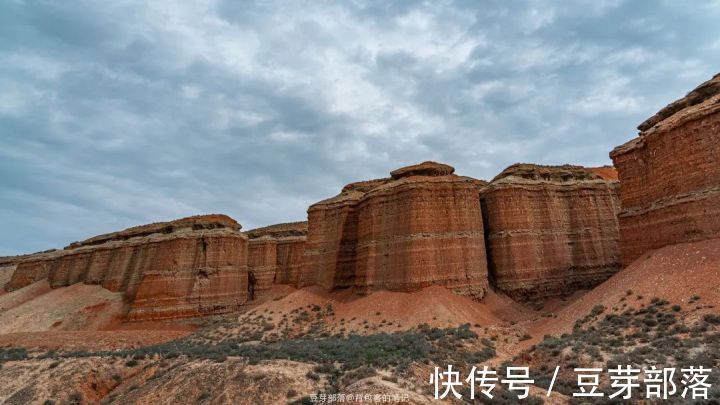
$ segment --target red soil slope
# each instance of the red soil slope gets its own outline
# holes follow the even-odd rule
[[[702,307],[694,314],[698,317],[705,313],[720,313],[720,247],[720,238],[705,241],[667,246],[644,255],[629,266],[557,313],[557,318],[540,321],[528,327],[536,340],[546,334],[555,334],[570,330],[576,320],[586,315],[596,305],[601,304],[609,308],[617,305],[624,296],[628,305],[635,306],[648,303],[654,297],[668,300],[674,304],[686,305],[692,296],[702,297],[699,301],[693,305]],[[628,290],[633,292],[628,296]]]
[[[36,332],[54,330],[99,330],[106,327],[122,315],[124,305],[121,293],[114,293],[99,286],[80,283],[68,287],[49,290],[46,286],[47,281],[43,280],[14,292],[5,295],[0,298],[0,314],[0,333],[27,332]]]
[[[314,287],[299,290],[279,300],[267,302],[255,308],[253,312],[260,313],[272,311],[276,313],[289,313],[298,308],[305,308],[310,305],[324,306],[331,303],[335,314],[333,318],[326,318],[326,322],[336,322],[342,319],[348,321],[347,326],[358,331],[362,331],[362,323],[366,320],[375,323],[385,319],[388,323],[401,324],[403,329],[424,323],[439,327],[454,327],[466,323],[477,324],[485,326],[531,318],[537,314],[512,300],[505,295],[489,292],[481,302],[476,302],[466,297],[457,295],[443,287],[435,286],[410,293],[386,291],[379,291],[366,296],[357,295],[354,290],[350,289],[329,293],[320,288]]]

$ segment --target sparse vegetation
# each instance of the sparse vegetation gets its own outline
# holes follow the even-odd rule
[[[75,403],[79,404],[82,403],[83,399],[83,395],[80,392],[76,391],[72,393],[71,393],[68,399],[71,403]]]
[[[599,367],[608,368],[620,365],[671,367],[702,366],[716,369],[720,363],[720,315],[705,314],[700,321],[690,326],[685,325],[678,320],[677,313],[682,309],[677,305],[672,305],[666,300],[654,298],[647,305],[635,310],[630,309],[608,312],[595,306],[587,316],[577,321],[571,333],[555,336],[548,336],[526,353],[536,362],[542,364],[556,364],[561,367],[560,376],[556,389],[560,392],[570,395],[577,390],[575,381],[569,381],[573,376],[572,369],[576,367]],[[536,379],[536,384],[542,387],[544,382],[548,382],[554,371],[547,367],[540,367],[541,377]],[[713,386],[720,383],[718,376],[713,375]],[[716,391],[714,395],[720,396],[720,391]]]
[[[0,348],[0,363],[11,361],[18,361],[25,360],[29,358],[27,350],[23,348]]]
[[[712,314],[708,314],[703,317],[703,320],[707,323],[715,325],[720,325],[720,315]]]

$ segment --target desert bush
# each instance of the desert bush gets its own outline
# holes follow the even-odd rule
[[[71,393],[68,399],[71,403],[75,403],[79,404],[82,403],[83,399],[83,395],[80,392],[76,391],[72,393]]]
[[[18,361],[25,360],[29,358],[27,350],[23,348],[0,348],[0,363],[7,361]]]
[[[720,315],[712,314],[706,314],[703,318],[703,319],[706,323],[716,325],[720,325]]]

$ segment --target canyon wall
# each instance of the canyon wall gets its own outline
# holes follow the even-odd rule
[[[616,181],[606,179],[614,177],[611,170],[603,168],[603,176],[580,166],[542,166],[516,163],[503,171],[482,191],[481,200],[487,243],[488,267],[497,287],[512,297],[520,299],[532,299],[565,294],[581,288],[590,288],[603,281],[620,269],[618,245],[618,225],[616,216],[619,209]]]
[[[308,211],[309,224],[304,266],[301,276],[301,285],[317,284],[327,289],[354,287],[365,293],[380,289],[410,291],[433,285],[442,285],[459,293],[481,298],[488,287],[482,220],[479,203],[479,190],[485,183],[475,179],[454,175],[452,167],[431,161],[393,171],[390,178],[353,183],[345,187],[339,195],[312,205]]]
[[[622,263],[628,265],[648,251],[672,244],[720,237],[720,74],[702,84],[683,98],[667,106],[639,126],[640,133],[638,137],[614,149],[610,154],[619,173],[622,210],[619,216]]]
[[[55,248],[41,252],[21,255],[0,257],[0,293],[5,292],[5,287],[11,280],[17,266],[20,262],[32,259],[34,257],[38,257],[55,251]],[[42,274],[42,271],[38,274]],[[45,277],[40,277],[41,279]]]
[[[10,291],[21,288],[46,277],[53,288],[62,287],[81,282],[100,285],[111,291],[123,292],[128,304],[128,318],[137,320],[171,318],[222,313],[235,310],[247,300],[247,237],[240,232],[240,225],[229,217],[221,215],[208,215],[181,219],[176,221],[140,226],[74,243],[62,250],[33,256],[18,263],[10,282],[4,287]]]
[[[389,181],[389,179],[379,179],[348,184],[343,188],[340,194],[312,205],[308,208],[308,232],[303,264],[299,278],[298,286],[303,287],[317,284],[326,289],[332,289],[338,287],[349,287],[354,285],[356,268],[355,253],[357,242],[357,204],[364,194],[376,187]]]
[[[249,240],[248,268],[253,274],[259,287],[256,292],[263,294],[274,284],[280,284],[297,286],[301,268],[303,263],[308,226],[308,222],[296,222],[279,224],[251,230],[246,232]],[[257,272],[262,275],[258,278]]]
[[[257,296],[261,296],[271,289],[275,276],[277,265],[277,242],[267,235],[259,238],[249,240],[248,249],[248,262],[249,282],[251,294],[250,300]]]

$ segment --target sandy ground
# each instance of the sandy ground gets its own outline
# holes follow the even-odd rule
[[[0,334],[0,347],[5,346],[20,347],[30,349],[37,348],[50,349],[99,351],[104,350],[112,350],[131,349],[165,342],[188,335],[189,331],[157,330],[115,330],[113,331],[61,331],[39,332],[24,332]]]
[[[186,320],[171,322],[152,321],[148,322],[124,323],[120,320],[125,310],[122,293],[114,293],[99,286],[80,283],[67,287],[51,289],[46,280],[42,280],[24,288],[0,296],[0,346],[76,350],[105,350],[134,348],[164,342],[188,335],[198,327],[198,321]]]
[[[537,315],[535,312],[515,302],[506,296],[490,291],[480,303],[465,297],[457,295],[443,287],[430,287],[412,293],[380,291],[366,296],[357,295],[352,289],[329,293],[315,287],[299,290],[281,299],[267,302],[255,308],[252,313],[289,313],[297,309],[305,309],[313,304],[324,307],[328,304],[332,305],[335,316],[326,318],[329,323],[344,321],[344,327],[361,329],[362,322],[367,321],[377,323],[383,320],[404,329],[424,323],[439,327],[456,327],[465,323],[484,326],[529,319]]]
[[[90,357],[57,361],[49,359],[6,363],[0,371],[0,402],[7,404],[42,404],[44,400],[51,399],[58,404],[85,403],[135,404],[223,403],[242,404],[280,404],[299,399],[300,394],[323,391],[322,380],[316,381],[305,377],[314,365],[287,361],[276,361],[255,365],[248,365],[239,359],[229,359],[225,362],[173,360],[162,361],[152,360],[140,360],[136,366],[128,366],[125,359]]]

